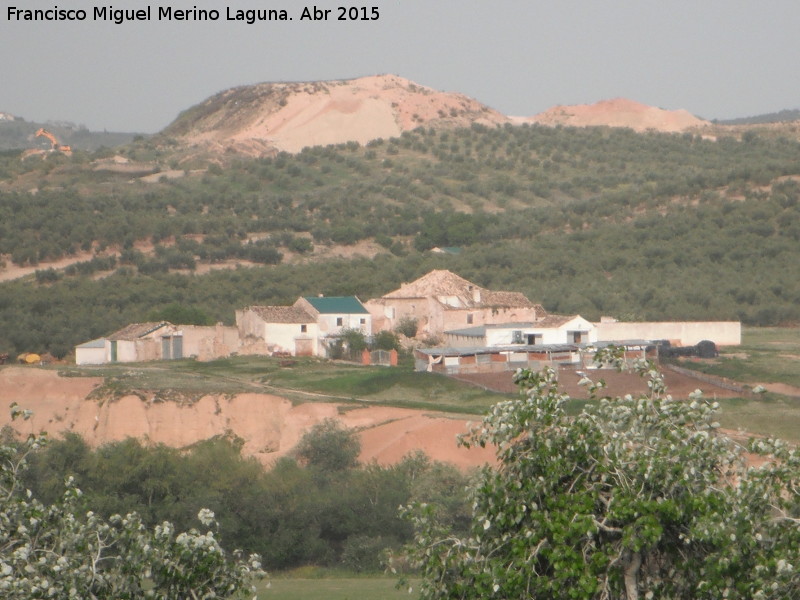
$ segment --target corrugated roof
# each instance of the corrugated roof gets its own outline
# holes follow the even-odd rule
[[[310,303],[320,314],[369,314],[369,312],[363,305],[357,297],[353,296],[338,297],[318,296],[308,296],[303,298]]]
[[[315,318],[302,308],[295,306],[253,306],[248,308],[268,323],[315,323]]]
[[[92,340],[76,346],[76,348],[90,349],[91,348],[105,348],[105,338],[97,338],[99,339]]]
[[[624,340],[626,341],[598,342],[587,344],[539,344],[531,345],[521,344],[494,346],[456,347],[443,347],[419,348],[414,350],[423,354],[435,356],[463,356],[468,355],[519,352],[572,352],[594,348],[602,348],[612,345],[628,348],[636,348],[654,345],[646,340]]]
[[[172,325],[167,322],[147,322],[143,323],[131,324],[115,332],[108,336],[108,339],[121,341],[122,340],[132,341],[140,338],[163,327]]]
[[[474,327],[455,330],[445,331],[445,335],[454,335],[468,337],[484,337],[486,334],[487,326],[476,326]]]
[[[548,344],[526,345],[520,344],[518,345],[463,347],[420,348],[415,351],[428,355],[435,356],[441,355],[446,356],[466,356],[480,354],[513,353],[520,352],[574,352],[586,347],[586,345],[578,344]]]
[[[528,322],[493,324],[489,324],[454,330],[446,331],[443,333],[463,336],[478,337],[484,336],[488,329],[530,330],[539,329],[548,329],[558,327],[574,319],[579,315],[568,316],[560,315],[548,315],[540,320],[533,322]]]

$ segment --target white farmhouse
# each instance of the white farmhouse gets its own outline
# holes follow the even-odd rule
[[[295,306],[251,306],[235,312],[237,325],[244,350],[248,353],[277,354],[285,353],[294,356],[315,356],[319,354],[319,326],[315,317],[301,307]]]
[[[319,326],[320,337],[336,337],[344,330],[360,330],[365,336],[370,335],[372,328],[372,319],[369,312],[357,297],[351,296],[328,297],[324,296],[308,296],[299,298],[295,303],[294,307],[301,308],[313,316],[316,320]]]
[[[596,329],[593,324],[579,315],[566,316],[558,315],[549,315],[533,322],[487,324],[475,327],[446,331],[444,335],[444,345],[450,347],[491,347],[517,345],[589,344],[597,341]]]

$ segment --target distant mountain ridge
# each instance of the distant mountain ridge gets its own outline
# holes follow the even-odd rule
[[[787,122],[791,122],[800,120],[800,109],[785,109],[778,112],[768,113],[760,115],[724,120],[713,120],[714,123],[722,125],[739,125],[766,124]]]

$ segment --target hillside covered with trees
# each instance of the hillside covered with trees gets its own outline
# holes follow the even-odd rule
[[[635,133],[625,129],[518,126],[491,128],[476,126],[450,131],[419,129],[395,139],[306,149],[295,156],[283,153],[272,158],[182,162],[170,139],[142,139],[121,151],[126,161],[157,165],[165,175],[145,180],[97,167],[110,151],[21,160],[18,151],[0,154],[0,250],[9,265],[37,266],[35,277],[0,284],[0,349],[48,351],[63,356],[77,343],[97,337],[177,302],[214,319],[232,324],[235,306],[291,302],[300,294],[356,294],[367,300],[435,268],[447,268],[488,288],[519,290],[555,313],[579,313],[594,320],[605,313],[630,319],[740,319],[749,324],[774,325],[800,321],[800,143],[784,137],[747,132],[741,140],[730,137],[713,140],[690,134]],[[383,249],[374,259],[326,259],[323,249],[357,244],[369,240]],[[197,267],[229,260],[258,266],[198,274]],[[81,252],[93,257],[62,270],[50,269],[47,262]],[[432,255],[430,248],[454,245],[462,250],[455,256]],[[153,251],[140,249],[145,240]]]

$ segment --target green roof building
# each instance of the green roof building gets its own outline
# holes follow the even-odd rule
[[[366,335],[371,335],[372,331],[371,315],[358,298],[354,296],[306,296],[298,299],[294,306],[302,308],[315,317],[319,326],[320,335],[325,337],[338,335],[342,330],[349,329],[361,330]]]
[[[302,298],[307,301],[319,314],[369,314],[369,312],[356,296],[331,297],[321,296],[307,296]]]

